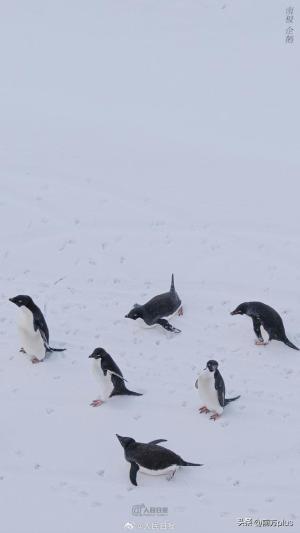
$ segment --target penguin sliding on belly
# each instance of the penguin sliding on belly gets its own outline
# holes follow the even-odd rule
[[[138,471],[152,475],[159,475],[168,474],[168,480],[172,479],[177,469],[181,466],[203,466],[203,465],[184,461],[179,455],[168,449],[158,445],[158,444],[167,440],[163,439],[159,439],[146,443],[142,443],[136,442],[133,438],[116,435],[124,450],[125,459],[131,464],[130,471],[130,480],[133,485],[137,486],[136,476]]]
[[[205,405],[199,408],[200,413],[207,413],[211,411],[213,412],[210,418],[215,421],[223,412],[224,407],[229,403],[240,398],[240,395],[233,398],[225,398],[225,386],[224,381],[218,369],[218,362],[214,360],[209,360],[205,369],[200,374],[196,381],[195,386],[198,390],[200,396]]]
[[[20,351],[24,353],[31,359],[32,363],[37,363],[42,362],[48,352],[60,352],[65,350],[65,348],[61,349],[49,347],[49,330],[43,314],[39,308],[33,301],[31,297],[26,295],[19,295],[9,300],[20,308],[20,314],[18,326],[22,349]]]
[[[180,330],[174,327],[167,321],[165,317],[170,317],[176,314],[181,315],[183,314],[183,310],[181,301],[175,289],[174,280],[174,275],[172,274],[170,290],[166,293],[158,295],[154,297],[143,305],[135,304],[133,307],[125,317],[134,320],[141,320],[143,325],[147,327],[161,326],[168,331],[175,333],[180,333]]]
[[[258,345],[265,345],[272,340],[276,340],[282,342],[291,348],[298,350],[300,349],[290,342],[286,335],[282,319],[278,313],[271,307],[261,302],[244,302],[238,306],[235,310],[231,312],[231,315],[243,315],[245,314],[252,318],[254,331],[257,338],[256,343]],[[261,325],[266,330],[269,336],[269,340],[265,342],[262,336],[261,329]]]
[[[121,371],[112,358],[103,348],[96,348],[89,357],[93,359],[93,372],[100,386],[100,395],[98,399],[92,401],[91,406],[96,407],[101,405],[109,398],[113,396],[120,395],[142,396],[142,394],[127,389],[125,385],[125,380]]]

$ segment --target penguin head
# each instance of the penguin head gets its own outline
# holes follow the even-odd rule
[[[129,445],[135,443],[135,440],[129,437],[123,437],[117,434],[116,435],[121,445],[125,448]]]
[[[137,320],[138,318],[142,318],[143,316],[142,307],[137,304],[134,305],[134,306],[125,317],[125,318],[129,318],[133,320]]]
[[[209,360],[207,363],[207,364],[206,368],[211,372],[215,372],[218,368],[218,362],[214,360]]]
[[[240,314],[242,315],[246,313],[247,309],[247,305],[246,303],[242,303],[233,311],[229,314],[234,315]]]
[[[90,356],[89,354],[89,358],[93,358],[97,360],[100,359],[106,355],[108,353],[102,348],[96,348]]]
[[[10,301],[19,307],[25,306],[26,307],[30,309],[33,305],[33,301],[31,297],[27,295],[19,295],[9,299],[9,301]]]

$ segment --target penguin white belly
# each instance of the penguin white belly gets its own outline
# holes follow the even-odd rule
[[[142,318],[138,318],[134,321],[138,324],[138,326],[144,329],[149,329],[154,328],[159,326],[158,324],[148,325]]]
[[[220,404],[218,398],[217,390],[215,388],[215,383],[214,376],[211,372],[204,370],[198,378],[198,391],[201,398],[206,407],[211,411],[213,411],[218,414],[222,414],[224,408]]]
[[[179,468],[177,464],[176,466],[175,464],[163,469],[157,470],[148,469],[139,465],[140,469],[140,473],[141,472],[148,475],[164,475],[175,471]]]
[[[106,401],[110,396],[114,388],[113,384],[111,380],[111,375],[108,371],[105,377],[102,370],[101,365],[100,359],[94,359],[93,364],[93,372],[96,379],[100,386],[100,398],[102,401]]]
[[[39,331],[40,330],[35,331],[33,325],[33,316],[30,310],[23,306],[20,310],[20,316],[18,325],[20,338],[21,342],[21,346],[25,351],[30,358],[35,357],[40,360],[44,359],[46,350],[45,349],[44,342]]]

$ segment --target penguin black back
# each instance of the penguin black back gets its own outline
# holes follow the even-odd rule
[[[252,301],[254,302],[245,302],[239,305],[235,310],[231,312],[231,315],[235,315],[239,314],[241,315],[245,314],[252,318],[254,331],[258,339],[258,343],[263,343],[263,339],[260,328],[262,325],[269,335],[269,341],[273,340],[277,340],[296,350],[299,350],[287,337],[282,319],[278,312],[270,306],[261,302]]]
[[[163,471],[169,469],[167,468],[182,466],[203,466],[202,464],[186,462],[178,455],[172,451],[158,444],[159,442],[163,442],[165,439],[158,439],[149,443],[140,443],[129,437],[123,437],[116,435],[124,450],[124,454],[127,461],[131,463],[130,478],[131,482],[136,486],[136,474],[140,467],[154,473],[158,471]]]
[[[34,328],[36,329],[40,329],[42,335],[47,344],[49,341],[49,330],[46,321],[42,312],[38,306],[34,302],[30,296],[26,295],[19,295],[9,299],[13,303],[19,307],[23,306],[32,311]]]
[[[113,389],[110,395],[110,397],[118,395],[123,395],[142,396],[142,393],[138,393],[130,390],[126,388],[125,381],[126,381],[121,370],[115,362],[108,352],[107,352],[102,348],[96,348],[93,352],[89,357],[95,359],[95,360],[100,359],[101,370],[102,370],[104,376],[107,376],[108,372],[110,374],[110,378],[113,385]]]
[[[157,324],[162,326],[164,329],[178,333],[180,331],[173,327],[164,317],[168,317],[178,312],[181,308],[181,301],[176,291],[174,281],[174,275],[172,274],[170,290],[166,293],[161,294],[154,297],[144,304],[143,305],[135,304],[133,307],[125,317],[125,318],[129,318],[134,320],[141,319],[149,326]]]

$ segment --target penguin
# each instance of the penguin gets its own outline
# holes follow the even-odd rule
[[[168,474],[167,478],[168,480],[172,479],[175,473],[180,466],[204,466],[201,464],[188,462],[184,461],[181,457],[172,451],[162,446],[158,446],[160,442],[166,442],[166,439],[157,439],[148,443],[140,443],[129,437],[123,437],[117,434],[116,435],[124,450],[125,459],[131,464],[129,476],[132,484],[137,486],[136,476],[139,470],[143,473],[154,475],[159,475]]]
[[[159,325],[168,331],[175,333],[180,333],[181,331],[170,324],[165,317],[170,317],[178,313],[178,315],[183,315],[183,310],[181,301],[175,289],[174,280],[174,276],[172,273],[171,284],[169,292],[158,295],[154,297],[143,305],[135,304],[133,307],[125,317],[134,320],[140,320],[145,327],[154,327]]]
[[[109,398],[113,396],[120,395],[142,396],[142,394],[127,389],[124,382],[126,381],[121,371],[112,358],[103,348],[96,348],[90,356],[88,357],[93,359],[93,372],[100,385],[100,397],[90,403],[91,406],[96,407],[101,405]]]
[[[201,372],[196,381],[195,386],[198,390],[200,396],[205,403],[203,407],[199,408],[200,413],[207,413],[211,411],[214,412],[209,419],[215,420],[221,416],[224,408],[227,404],[240,398],[240,395],[233,398],[225,398],[225,386],[224,381],[218,369],[218,362],[214,360],[209,360],[207,363],[206,368]]]
[[[290,342],[286,335],[282,319],[278,313],[271,307],[261,302],[244,302],[238,306],[235,310],[231,312],[231,315],[236,315],[238,314],[243,315],[245,314],[252,318],[254,331],[257,338],[256,343],[258,345],[265,345],[272,340],[281,341],[292,349],[299,350],[292,342]],[[269,340],[265,342],[262,336],[261,329],[261,325],[265,329],[269,336]]]
[[[26,354],[31,360],[34,365],[44,360],[46,354],[50,352],[60,352],[65,351],[65,348],[60,349],[50,347],[49,342],[49,332],[47,324],[42,312],[39,308],[33,301],[31,297],[27,295],[19,295],[9,299],[9,300],[20,308],[20,315],[18,325],[19,333],[22,347],[20,351]]]

